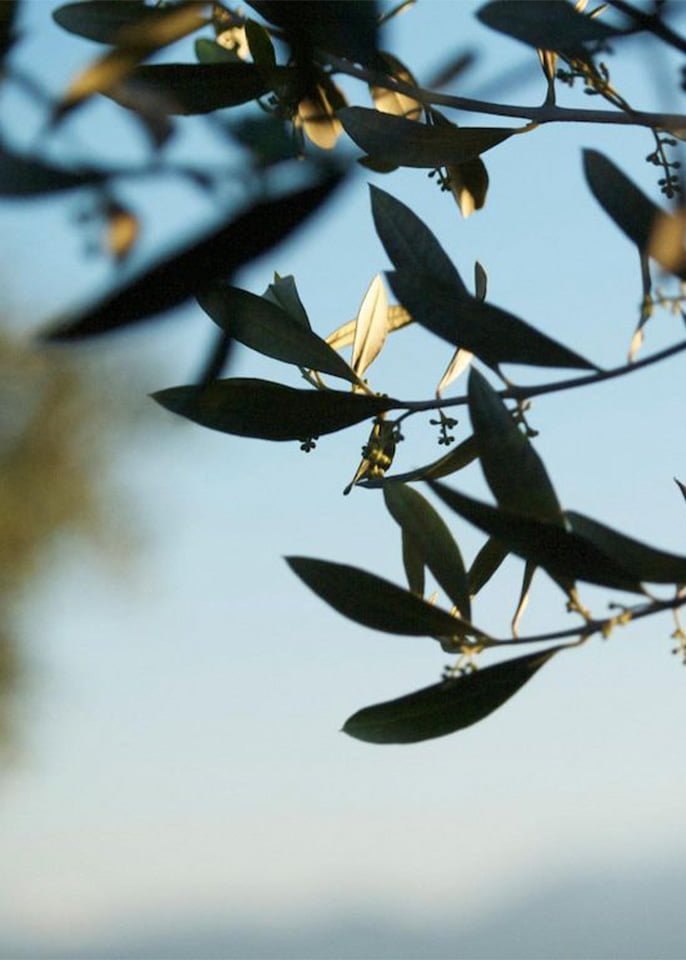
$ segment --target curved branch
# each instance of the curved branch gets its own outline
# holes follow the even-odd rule
[[[686,115],[640,111],[612,112],[614,111],[567,108],[545,103],[538,107],[496,103],[441,93],[407,83],[377,72],[357,66],[342,58],[326,53],[326,61],[337,71],[375,86],[382,87],[413,98],[424,104],[437,105],[469,112],[523,119],[537,123],[567,122],[635,126],[664,129],[680,129],[686,127]]]
[[[686,340],[683,340],[650,356],[638,361],[595,373],[545,384],[526,386],[511,386],[497,392],[502,399],[526,400],[539,396],[589,386],[629,374],[657,363],[686,350]],[[405,409],[409,412],[405,416],[416,412],[465,405],[469,402],[466,396],[449,399],[435,399],[424,401],[398,401],[397,409]]]

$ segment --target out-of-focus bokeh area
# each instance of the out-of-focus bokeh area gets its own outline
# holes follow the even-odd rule
[[[397,957],[683,957],[686,950],[683,727],[686,674],[674,655],[670,616],[651,619],[559,657],[492,718],[453,737],[409,748],[371,747],[337,732],[354,709],[435,682],[447,659],[431,640],[378,635],[338,617],[295,579],[281,557],[300,554],[356,564],[403,583],[399,536],[377,493],[358,489],[343,499],[369,428],[364,425],[320,441],[315,451],[222,436],[177,420],[150,402],[148,393],[195,377],[212,342],[211,322],[195,307],[176,311],[165,321],[83,346],[41,347],[35,335],[48,321],[112,281],[116,266],[87,250],[100,241],[83,198],[67,197],[0,204],[2,311],[0,354],[1,812],[0,957]],[[642,294],[635,250],[595,204],[582,179],[581,147],[600,148],[659,200],[648,130],[567,125],[515,137],[485,156],[492,183],[486,208],[464,222],[453,201],[419,170],[384,177],[363,173],[295,238],[241,273],[238,284],[259,294],[277,272],[294,275],[315,329],[322,335],[354,316],[371,277],[388,264],[373,231],[365,178],[405,200],[435,231],[466,277],[478,257],[489,272],[491,298],[604,366],[624,362]],[[540,433],[536,442],[565,504],[678,553],[686,551],[686,507],[671,477],[686,479],[682,358],[621,380],[536,401],[530,418]],[[477,24],[474,5],[422,1],[389,24],[386,44],[425,81],[458,51],[474,51],[474,64],[454,86],[460,94],[526,104],[543,100],[544,81],[532,51]],[[142,212],[138,263],[216,216],[212,201],[194,185],[166,177],[123,187],[121,199]],[[27,0],[14,61],[49,91],[58,91],[100,48],[62,33],[51,21],[48,1]],[[137,161],[148,149],[143,135],[123,110],[102,101],[65,120],[50,149],[55,157]],[[608,60],[617,86],[637,108],[685,110],[678,57],[637,38]],[[425,332],[397,333],[370,374],[374,388],[416,399],[431,397],[451,351]],[[27,92],[6,84],[0,105],[3,134],[18,149],[39,149],[48,137],[43,110]],[[476,606],[481,625],[505,633],[519,589],[521,563],[509,560]],[[226,142],[189,120],[167,149],[178,161],[221,158]],[[531,633],[568,625],[559,594],[539,578],[522,629]],[[397,466],[408,469],[441,454],[427,416],[409,421]],[[647,326],[646,352],[682,337],[683,321],[663,311]],[[232,375],[280,377],[278,365],[241,349],[232,359]],[[470,561],[482,539],[453,517],[449,523]],[[457,487],[483,494],[477,466],[454,479]],[[585,596],[599,613],[612,596],[589,588]],[[493,119],[455,114],[460,124],[494,123]],[[561,100],[589,105],[572,90]]]

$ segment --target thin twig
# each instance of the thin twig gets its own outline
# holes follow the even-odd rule
[[[626,363],[618,367],[587,375],[539,385],[523,386],[513,385],[497,392],[502,399],[526,400],[535,397],[574,389],[592,385],[623,376],[657,363],[686,350],[686,339],[634,363]],[[404,409],[408,411],[402,418],[413,413],[445,407],[467,405],[468,396],[462,396],[449,399],[444,398],[421,401],[398,401],[396,409]]]
[[[686,127],[686,115],[648,112],[644,111],[620,112],[559,107],[553,104],[544,104],[540,106],[525,106],[496,103],[441,93],[407,83],[382,73],[357,66],[342,58],[326,53],[326,61],[337,71],[375,86],[382,87],[411,97],[425,104],[437,105],[469,112],[524,119],[537,123],[567,122],[635,126],[664,129],[680,129]]]

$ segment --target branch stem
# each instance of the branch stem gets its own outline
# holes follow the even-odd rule
[[[566,122],[648,127],[652,129],[680,129],[686,127],[686,115],[640,111],[618,111],[565,108],[548,102],[538,106],[503,104],[440,93],[393,78],[382,73],[363,68],[327,52],[326,60],[336,71],[373,85],[385,88],[411,97],[425,104],[441,106],[468,112],[524,119],[538,124],[558,122]]]

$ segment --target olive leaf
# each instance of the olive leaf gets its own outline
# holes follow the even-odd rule
[[[433,274],[402,269],[387,273],[389,283],[395,295],[416,321],[448,342],[468,350],[493,368],[502,363],[517,363],[548,367],[596,369],[595,365],[557,342],[507,311],[457,290],[454,285],[448,286],[438,281]]]
[[[212,287],[198,296],[198,303],[211,318],[235,340],[269,357],[340,377],[352,383],[359,382],[356,374],[337,352],[311,330],[290,316],[285,310],[266,299],[227,284]]]
[[[276,272],[273,281],[262,296],[267,300],[284,310],[294,320],[306,329],[310,329],[310,322],[298,292],[294,277],[290,275],[282,277]]]
[[[299,578],[322,599],[340,613],[364,626],[384,632],[402,635],[458,638],[476,631],[473,626],[425,601],[416,595],[382,578],[353,566],[311,558],[291,556],[286,561]]]
[[[468,581],[470,597],[474,597],[492,577],[507,557],[509,552],[508,548],[494,537],[489,537],[477,554],[468,572]]]
[[[383,489],[385,504],[390,514],[400,527],[404,537],[408,538],[414,547],[415,552],[430,571],[463,617],[469,621],[471,614],[467,576],[459,548],[445,523],[428,501],[412,488],[397,482],[385,482]]]
[[[92,41],[110,45],[116,45],[121,29],[130,27],[142,22],[151,24],[165,19],[167,12],[163,6],[155,7],[145,3],[141,0],[83,0],[83,2],[69,3],[58,8],[51,13],[55,22],[66,31]]]
[[[500,707],[515,694],[563,647],[559,646],[541,652],[537,652],[480,669],[460,677],[448,679],[405,696],[364,708],[351,716],[343,726],[343,732],[357,739],[373,743],[412,743],[447,735],[479,722]]]
[[[0,196],[7,198],[19,197],[23,198],[67,191],[84,187],[97,186],[106,181],[108,175],[104,172],[91,169],[71,170],[61,167],[56,167],[30,157],[15,153],[0,146]]]
[[[468,383],[469,411],[483,471],[488,484],[499,505],[508,511],[563,525],[562,511],[553,487],[542,461],[523,432],[514,422],[510,412],[495,391],[478,371],[471,369]]]
[[[269,381],[247,378],[229,378],[200,386],[190,385],[168,388],[152,394],[153,399],[170,411],[208,428],[230,434],[274,441],[305,440],[334,432],[375,416],[398,405],[397,401],[388,398],[330,390],[297,389]]]
[[[610,556],[589,540],[554,523],[536,520],[493,507],[459,493],[438,482],[429,480],[430,487],[450,508],[524,559],[544,568],[554,580],[566,582],[580,580],[630,592],[643,593],[639,576]]]
[[[562,51],[572,54],[585,54],[584,45],[601,43],[616,35],[619,31],[597,19],[581,13],[568,0],[537,0],[536,4],[527,0],[493,0],[477,11],[477,18],[488,27],[510,36],[530,46],[541,49]]]
[[[370,487],[379,486],[388,481],[408,483],[415,481],[430,479],[439,479],[465,468],[480,456],[474,436],[463,441],[442,457],[432,463],[401,474],[390,474],[382,481],[368,481],[365,485]]]
[[[506,140],[517,131],[513,128],[473,128],[450,125],[433,126],[363,107],[347,107],[338,111],[337,115],[345,131],[360,148],[377,162],[396,165],[431,169],[469,161]]]
[[[381,351],[385,342],[388,330],[387,316],[388,312],[388,302],[385,288],[381,275],[377,274],[371,283],[364,297],[356,319],[352,353],[351,365],[356,374],[361,377]]]
[[[411,209],[393,196],[377,187],[370,185],[372,212],[376,231],[389,258],[397,270],[416,270],[435,278],[449,288],[454,288],[460,293],[467,294],[467,289],[456,268],[432,232]]]
[[[342,175],[332,174],[314,186],[273,200],[256,203],[218,228],[197,238],[115,288],[95,303],[58,319],[45,338],[59,341],[79,339],[117,329],[155,316],[183,303],[283,240],[324,202],[342,181]]]

